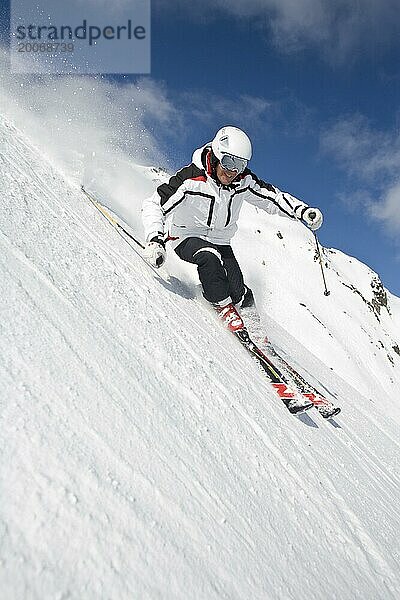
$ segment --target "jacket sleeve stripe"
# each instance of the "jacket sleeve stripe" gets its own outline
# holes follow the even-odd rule
[[[164,207],[163,205],[162,208],[164,215],[166,215],[179,205],[185,198],[185,195],[187,194],[183,194],[180,198],[166,209],[164,203]]]
[[[271,196],[266,196],[257,192],[251,188],[250,187],[248,191],[258,197],[269,201],[279,208],[282,212],[288,216],[288,217],[293,218],[293,215],[285,210],[276,199]]]
[[[294,208],[292,203],[290,201],[286,194],[283,193],[282,196],[283,199],[289,207],[289,209],[293,212],[294,212]]]
[[[231,219],[231,211],[232,201],[234,196],[232,195],[229,201],[228,205],[227,218],[225,223],[225,227],[227,227]]]
[[[211,224],[214,207],[215,202],[215,198],[213,197],[211,197],[211,199],[209,211],[207,222],[207,226],[210,227]]]

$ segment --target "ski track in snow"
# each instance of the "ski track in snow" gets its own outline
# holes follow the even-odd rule
[[[88,598],[309,599],[396,599],[400,596],[399,515],[399,422],[377,396],[372,405],[354,390],[338,403],[344,408],[335,425],[323,421],[315,411],[296,419],[289,414],[247,354],[183,284],[179,284],[165,272],[157,276],[94,209],[15,129],[1,121],[0,171],[3,195],[0,211],[1,375],[1,431],[0,586],[4,599]],[[318,376],[341,397],[347,387],[345,381],[316,360]]]

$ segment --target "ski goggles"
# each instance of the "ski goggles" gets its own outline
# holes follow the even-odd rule
[[[247,165],[247,160],[242,158],[237,157],[233,155],[227,154],[223,154],[220,160],[221,167],[225,170],[236,171],[238,174],[243,172]]]

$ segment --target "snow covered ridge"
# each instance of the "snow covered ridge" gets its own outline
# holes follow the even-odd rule
[[[254,288],[268,336],[338,396],[343,412],[335,427],[315,415],[294,419],[272,394],[253,363],[232,337],[219,329],[211,313],[194,297],[193,274],[170,255],[169,276],[157,277],[54,166],[14,127],[0,118],[0,410],[0,591],[6,600],[62,598],[80,599],[272,599],[396,599],[400,596],[398,534],[400,408],[398,399],[400,358],[390,345],[399,343],[400,300],[387,293],[387,306],[373,312],[372,274],[367,267],[337,251],[324,253],[331,296],[324,298],[311,237],[300,224],[245,210],[236,244],[248,281]],[[136,168],[140,191],[153,186],[155,174]],[[137,199],[132,197],[132,211],[123,215],[139,234]]]

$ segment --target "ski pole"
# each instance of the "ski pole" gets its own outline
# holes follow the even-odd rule
[[[329,296],[330,292],[327,288],[327,287],[324,270],[323,266],[323,262],[320,249],[320,246],[316,232],[315,231],[313,232],[314,236],[317,250],[317,254],[319,261],[323,280],[325,289],[324,294],[325,296]]]
[[[110,214],[110,212],[97,200],[81,185],[81,191],[106,220],[113,226],[117,233],[130,248],[141,258],[148,268],[154,272],[158,278],[164,281],[167,287],[171,285],[170,281],[161,276],[158,268],[155,267],[148,262],[141,252],[139,252],[131,242],[126,238],[129,238],[138,246],[143,250],[145,249],[145,245],[138,240]]]
[[[90,194],[86,190],[82,184],[81,186],[81,190],[91,202],[114,227],[121,230],[133,241],[142,249],[145,249],[145,246],[127,231],[121,224],[116,221],[102,205]]]

